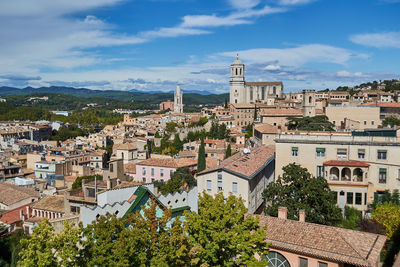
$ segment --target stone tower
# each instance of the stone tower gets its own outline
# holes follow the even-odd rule
[[[180,85],[177,85],[177,87],[174,94],[174,113],[183,113],[183,106],[182,102],[183,94],[181,90]]]
[[[236,58],[236,59],[231,65],[230,91],[230,102],[231,104],[238,103],[246,103],[245,81],[244,74],[245,68],[244,70],[244,65],[239,59],[238,54]]]
[[[303,96],[302,104],[302,108],[303,116],[306,117],[314,117],[316,112],[315,111],[316,107],[315,96],[315,90],[303,90],[302,94]]]

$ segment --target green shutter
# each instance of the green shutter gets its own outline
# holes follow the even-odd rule
[[[292,147],[292,151],[298,151],[298,147]]]
[[[378,150],[378,153],[386,153],[388,151],[386,150]]]
[[[387,171],[387,169],[385,168],[380,168],[379,171],[381,173],[386,173]]]
[[[325,152],[325,148],[316,148],[316,152]]]

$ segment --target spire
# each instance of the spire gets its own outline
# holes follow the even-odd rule
[[[239,60],[239,54],[237,52],[236,60]]]

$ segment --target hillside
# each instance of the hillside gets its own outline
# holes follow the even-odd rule
[[[150,93],[134,91],[98,90],[93,90],[84,88],[62,87],[55,86],[35,88],[27,87],[22,89],[11,87],[0,87],[0,96],[2,97],[22,95],[33,95],[56,94],[71,95],[80,98],[107,98],[125,102],[130,101],[146,104],[159,104],[160,102],[173,99],[173,93],[150,92]],[[198,93],[185,93],[184,91],[183,103],[187,105],[210,104],[220,104],[224,103],[225,99],[229,98],[229,94],[217,94],[205,95]]]

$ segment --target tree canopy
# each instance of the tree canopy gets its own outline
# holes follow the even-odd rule
[[[278,208],[282,206],[288,208],[288,218],[293,219],[298,219],[298,211],[304,209],[306,213],[306,221],[314,223],[329,225],[336,225],[341,222],[342,218],[341,210],[337,207],[335,198],[328,185],[327,181],[323,178],[316,178],[311,175],[307,169],[293,163],[283,167],[283,175],[278,177],[276,181],[270,183],[264,191],[263,196],[267,204],[265,208],[265,214],[273,216],[277,216],[278,212]]]
[[[215,197],[203,193],[199,198],[199,213],[185,213],[186,221],[186,228],[189,239],[193,247],[194,257],[191,262],[198,266],[267,266],[265,259],[260,261],[255,258],[256,253],[261,258],[268,253],[268,243],[266,243],[265,228],[259,227],[259,219],[254,216],[246,216],[247,210],[243,204],[243,200],[231,195],[225,199],[222,193],[218,193]]]
[[[329,120],[327,116],[323,115],[318,115],[313,117],[293,118],[288,118],[287,121],[288,119],[287,125],[289,130],[313,131],[334,131],[334,126]]]
[[[172,174],[170,179],[166,183],[164,182],[157,181],[154,183],[159,189],[162,194],[165,194],[177,192],[182,190],[185,184],[187,185],[188,189],[189,189],[197,185],[197,181],[194,177],[189,168],[185,167],[186,168],[179,168]]]

